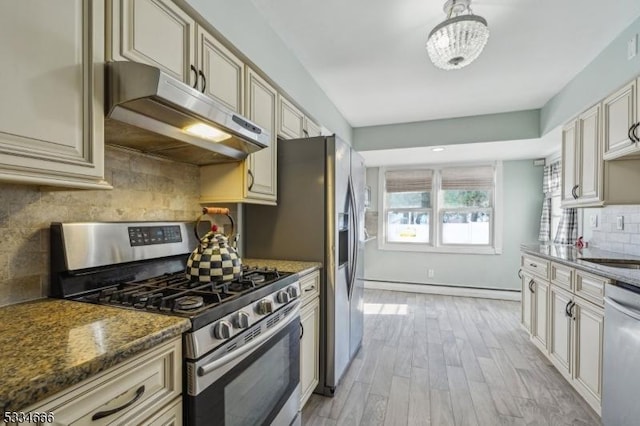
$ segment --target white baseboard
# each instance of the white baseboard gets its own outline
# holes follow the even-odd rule
[[[425,284],[416,284],[378,281],[365,281],[363,286],[367,289],[375,289],[419,293],[466,297],[471,297],[515,301],[521,301],[521,293],[517,291],[506,291],[494,289],[482,289],[476,288],[448,286]]]

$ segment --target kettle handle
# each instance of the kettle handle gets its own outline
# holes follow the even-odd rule
[[[231,226],[230,232],[225,236],[230,239],[234,233],[235,225],[233,219],[230,215],[230,211],[228,208],[212,207],[204,207],[202,210],[202,214],[197,218],[196,223],[194,227],[194,232],[197,239],[202,243],[204,236],[202,238],[198,233],[198,226],[202,219],[206,215],[212,215],[217,214],[222,215],[226,215],[230,222]]]

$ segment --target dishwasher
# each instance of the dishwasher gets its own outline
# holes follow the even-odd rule
[[[640,417],[640,405],[638,401],[640,392],[640,288],[618,282],[616,285],[607,284],[605,288],[605,319],[604,332],[602,420],[604,426],[624,426],[638,424]]]

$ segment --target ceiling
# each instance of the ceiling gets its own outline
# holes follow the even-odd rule
[[[488,44],[479,59],[467,67],[457,71],[442,71],[432,65],[424,48],[428,32],[445,17],[442,7],[445,0],[251,0],[279,36],[306,68],[351,125],[356,127],[457,117],[540,108],[603,50],[617,35],[640,15],[640,0],[480,0],[472,1],[473,12],[487,19],[491,34]]]

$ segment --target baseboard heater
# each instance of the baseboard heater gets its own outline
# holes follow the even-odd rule
[[[432,294],[466,297],[473,297],[493,299],[518,301],[521,300],[521,291],[516,289],[507,289],[491,288],[471,286],[462,286],[443,284],[417,283],[413,282],[372,280],[364,280],[364,284],[365,288],[384,290],[411,292],[417,293]]]

